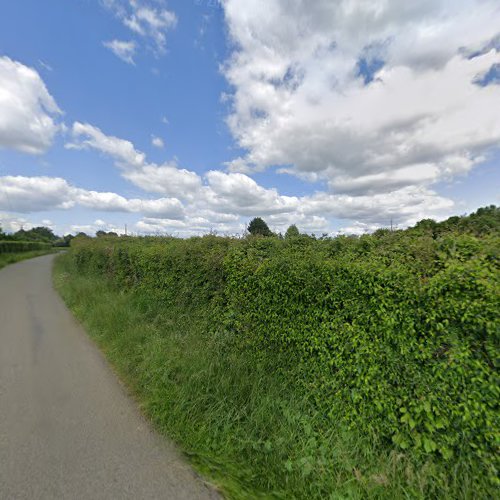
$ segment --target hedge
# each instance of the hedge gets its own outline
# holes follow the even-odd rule
[[[128,238],[73,241],[71,253],[78,270],[83,273],[99,273],[123,288],[143,293],[165,304],[190,308],[210,304],[213,314],[211,335],[225,330],[257,360],[260,352],[286,352],[301,371],[296,384],[304,384],[310,392],[312,402],[332,424],[340,420],[370,435],[381,437],[387,444],[420,455],[431,454],[446,462],[459,455],[479,464],[492,481],[498,481],[500,430],[499,420],[500,382],[498,369],[500,362],[500,277],[497,250],[500,245],[499,236],[447,235],[439,239],[400,231],[381,235],[318,241],[303,236],[284,241],[274,238],[236,240],[211,236],[186,240],[167,238]]]
[[[19,253],[31,251],[46,250],[50,249],[53,246],[49,243],[39,242],[12,241],[11,241],[0,241],[0,254],[5,253]]]

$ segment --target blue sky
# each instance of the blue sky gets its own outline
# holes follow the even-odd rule
[[[41,224],[51,225],[58,234],[103,229],[141,233],[196,234],[212,231],[239,235],[253,216],[262,216],[274,230],[283,231],[293,222],[303,231],[335,234],[339,231],[360,233],[387,226],[392,218],[402,227],[425,217],[441,218],[499,201],[500,127],[498,69],[500,65],[500,7],[495,0],[423,1],[419,7],[402,7],[398,1],[364,3],[348,0],[334,3],[274,0],[246,2],[242,0],[102,0],[52,1],[21,0],[2,3],[0,19],[0,225],[9,230]]]

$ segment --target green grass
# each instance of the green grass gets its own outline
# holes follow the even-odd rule
[[[152,420],[158,430],[176,441],[194,466],[229,498],[343,499],[360,498],[428,498],[471,499],[494,497],[494,492],[488,484],[478,484],[467,463],[457,459],[452,467],[429,459],[425,463],[396,451],[373,436],[362,436],[351,430],[335,427],[316,409],[306,395],[289,381],[293,379],[274,367],[288,366],[288,375],[293,371],[293,361],[278,353],[257,363],[233,337],[227,334],[207,335],[210,310],[167,309],[145,295],[117,289],[110,285],[102,275],[78,275],[69,256],[62,255],[56,261],[54,275],[55,285],[70,308],[102,350],[138,400],[144,413]]]
[[[48,251],[46,250],[31,251],[27,252],[13,253],[0,253],[0,269],[10,264],[15,263],[20,261],[37,257],[49,254],[50,253],[54,253],[52,249]]]

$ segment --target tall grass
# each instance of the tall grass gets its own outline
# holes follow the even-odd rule
[[[221,489],[230,498],[417,498],[487,498],[495,494],[489,483],[478,483],[470,465],[459,457],[447,468],[432,458],[418,459],[379,442],[378,435],[362,435],[354,429],[346,430],[340,423],[335,425],[318,410],[305,392],[292,381],[295,361],[283,353],[268,353],[255,360],[236,336],[220,332],[216,335],[207,333],[212,311],[200,304],[195,307],[173,305],[166,308],[146,293],[127,291],[116,287],[101,274],[79,274],[70,255],[62,255],[56,261],[54,278],[56,286],[69,306],[81,321],[136,396],[142,408],[159,430],[175,440],[198,470]]]

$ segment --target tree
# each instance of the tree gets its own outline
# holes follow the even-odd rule
[[[260,217],[256,217],[250,222],[248,228],[248,232],[253,235],[272,236],[273,234],[264,220]]]
[[[21,241],[31,241],[52,242],[56,241],[58,238],[53,232],[50,228],[44,227],[37,227],[31,229],[27,231],[23,229],[17,231],[14,235],[14,239]]]
[[[421,234],[426,234],[434,238],[436,237],[437,231],[439,224],[434,220],[429,218],[427,219],[423,219],[417,223],[413,228]]]
[[[288,239],[300,236],[300,233],[296,225],[294,224],[293,224],[289,226],[285,234],[285,239]]]
[[[107,232],[102,230],[98,230],[96,233],[96,237],[118,237],[118,234],[115,232]]]
[[[54,246],[59,247],[70,247],[71,241],[75,237],[71,234],[68,234],[58,239],[54,244]]]

